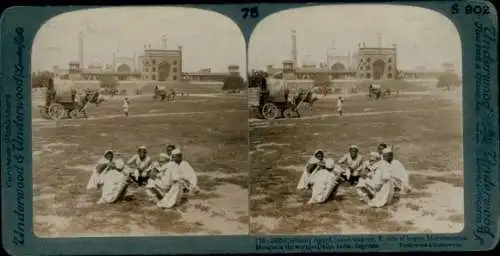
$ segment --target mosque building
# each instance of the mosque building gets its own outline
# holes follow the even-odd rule
[[[297,59],[298,51],[296,47],[296,32],[292,30],[292,60],[284,60],[281,68],[274,68],[271,64],[267,68],[267,73],[283,72],[286,79],[312,79],[320,75],[326,75],[331,79],[346,79],[350,78],[365,79],[396,79],[397,75],[397,50],[396,45],[389,47],[384,47],[379,36],[379,46],[366,46],[366,43],[358,44],[357,52],[353,53],[349,52],[343,53],[332,45],[326,52],[325,61],[318,66],[310,63],[299,66]]]
[[[163,36],[163,48],[159,49],[151,48],[151,44],[145,45],[143,53],[137,57],[136,55],[128,57],[124,56],[117,56],[113,52],[112,64],[108,65],[104,68],[99,64],[90,64],[88,68],[84,68],[83,52],[84,48],[83,36],[81,32],[79,35],[79,54],[80,60],[70,62],[68,69],[61,69],[57,66],[53,67],[53,73],[58,77],[63,79],[80,80],[100,80],[105,77],[110,77],[116,80],[140,80],[166,82],[193,81],[224,81],[228,76],[235,75],[240,76],[238,65],[228,65],[228,73],[213,73],[210,68],[203,69],[197,72],[183,72],[183,50],[181,46],[174,50],[167,48],[167,39]]]
[[[297,58],[298,54],[296,39],[296,32],[292,30],[291,39],[292,43],[291,60],[284,60],[281,67],[267,66],[267,73],[272,74],[279,72],[283,72],[285,79],[294,80],[309,80],[321,75],[327,76],[332,79],[391,80],[405,78],[437,78],[445,72],[457,73],[456,65],[451,62],[443,62],[441,69],[429,70],[422,66],[411,70],[400,70],[398,67],[398,58],[397,45],[393,44],[389,47],[384,44],[382,36],[378,33],[377,38],[377,44],[367,45],[366,42],[358,43],[357,51],[353,53],[349,52],[346,54],[332,45],[326,52],[325,60],[317,66],[315,64],[304,61],[299,67]]]

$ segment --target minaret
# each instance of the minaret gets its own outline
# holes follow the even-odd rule
[[[167,50],[167,39],[166,35],[163,35],[162,37],[163,49],[166,50]]]
[[[133,66],[131,72],[135,72],[137,70],[136,65],[136,61],[137,57],[136,53],[134,53],[133,60]]]
[[[114,72],[116,69],[116,56],[115,52],[113,52],[112,57],[112,68]]]
[[[83,58],[84,52],[84,48],[83,33],[81,32],[79,32],[78,41],[79,39],[79,59],[80,65],[83,69],[84,67],[84,56]]]
[[[378,32],[377,37],[378,44],[377,46],[378,48],[382,48],[383,46],[383,40],[380,32],[379,34]]]
[[[295,66],[297,66],[297,62],[298,62],[297,58],[298,52],[297,48],[296,35],[296,31],[294,30],[292,30],[291,38],[292,42],[292,48],[291,53],[292,59],[294,63]]]

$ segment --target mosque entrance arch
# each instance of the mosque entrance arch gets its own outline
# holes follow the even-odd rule
[[[331,66],[331,70],[336,71],[345,71],[346,69],[345,65],[344,65],[341,63],[338,62],[336,63]]]
[[[382,78],[383,78],[385,71],[385,65],[386,65],[384,61],[380,59],[374,62],[373,63],[373,79],[375,80],[379,80]]]
[[[162,61],[162,62],[158,64],[158,81],[166,81],[169,77],[170,73],[170,69],[171,65],[166,61]]]
[[[132,70],[129,65],[125,64],[120,64],[122,65],[118,66],[117,71],[119,72],[123,72],[123,73],[127,72],[131,72]]]

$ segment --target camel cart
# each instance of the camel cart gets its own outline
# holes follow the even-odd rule
[[[93,101],[93,99],[97,99],[99,94],[97,90],[87,90],[82,100],[77,100],[77,89],[73,85],[65,86],[66,88],[56,88],[53,83],[53,81],[49,81],[49,85],[47,87],[45,105],[39,105],[40,111],[42,117],[54,120],[58,120],[64,117],[71,118],[76,118],[82,115],[87,116],[85,111],[89,103]]]
[[[369,89],[368,97],[370,98],[374,97],[375,99],[379,99],[382,95],[382,89],[380,84],[370,84]]]
[[[167,94],[165,86],[162,86],[157,84],[156,86],[155,84],[154,91],[153,99],[154,101],[161,100],[159,101],[164,101],[167,96]]]
[[[304,101],[311,92],[311,88],[304,92],[300,92],[296,97],[289,98],[289,94],[290,92],[286,85],[286,83],[279,75],[282,73],[279,73],[270,78],[265,78],[264,74],[256,74],[252,77],[248,91],[248,102],[250,109],[254,109],[262,117],[268,120],[273,120],[279,118],[287,118],[300,117],[299,110]]]

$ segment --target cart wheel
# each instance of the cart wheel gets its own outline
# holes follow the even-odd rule
[[[284,109],[283,116],[288,119],[293,118],[293,110],[289,108],[288,107],[285,111]]]
[[[262,106],[262,111],[261,111],[264,118],[268,120],[272,120],[276,119],[279,115],[280,113],[280,111],[276,105],[272,103],[265,103],[263,107]]]
[[[73,119],[78,117],[79,111],[76,109],[71,110],[68,114],[69,118]]]
[[[49,117],[54,120],[58,120],[62,118],[64,115],[65,111],[64,107],[60,104],[56,103],[54,103],[49,106],[48,113]]]

